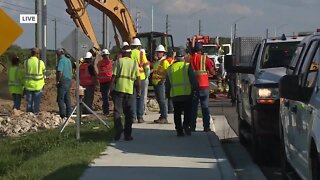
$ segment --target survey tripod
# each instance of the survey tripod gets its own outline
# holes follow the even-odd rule
[[[79,87],[79,105],[76,105],[72,111],[70,115],[65,121],[62,126],[61,131],[60,129],[60,133],[62,133],[71,118],[71,117],[77,109],[78,107],[80,111],[80,120],[81,122],[82,112],[81,114],[82,107],[86,108],[87,110],[98,118],[102,123],[103,124],[108,128],[109,128],[109,125],[104,121],[91,109],[83,102],[83,99],[84,93],[82,92],[86,89]]]

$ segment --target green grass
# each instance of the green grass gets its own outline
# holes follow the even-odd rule
[[[34,133],[30,133],[25,136],[16,138],[6,138],[0,139],[0,180],[23,179],[66,179],[70,180],[79,178],[90,162],[97,157],[105,148],[112,138],[113,130],[108,129],[97,122],[92,122],[89,124],[85,124],[81,126],[81,139],[79,142],[75,137],[75,127],[73,126],[67,127],[62,134],[59,134],[59,129],[46,130]],[[98,129],[93,127],[99,127]]]

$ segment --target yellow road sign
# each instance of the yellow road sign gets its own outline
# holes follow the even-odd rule
[[[11,44],[20,36],[23,31],[23,30],[9,15],[5,13],[5,11],[0,8],[0,20],[1,24],[0,31],[0,54],[4,53]]]

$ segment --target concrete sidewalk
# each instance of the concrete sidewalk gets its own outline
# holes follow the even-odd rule
[[[129,142],[121,141],[111,143],[98,159],[96,159],[84,173],[81,178],[83,180],[101,179],[112,180],[125,180],[129,179],[150,180],[162,180],[166,179],[175,180],[191,180],[196,179],[207,180],[231,180],[236,179],[234,171],[225,155],[217,136],[212,132],[208,133],[202,132],[202,122],[198,121],[197,128],[198,132],[194,132],[191,136],[177,137],[173,121],[173,115],[169,115],[168,119],[171,124],[152,124],[153,120],[157,119],[159,114],[152,113],[145,116],[146,123],[133,125],[133,134],[134,140]]]

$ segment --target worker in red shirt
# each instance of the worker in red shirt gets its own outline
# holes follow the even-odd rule
[[[195,52],[190,58],[190,63],[195,73],[198,82],[199,88],[199,90],[195,92],[194,93],[192,105],[192,109],[191,130],[195,132],[196,126],[196,122],[198,109],[199,99],[200,101],[202,113],[204,131],[207,132],[211,131],[210,126],[210,114],[208,106],[209,98],[209,83],[208,74],[209,72],[212,76],[216,75],[215,70],[215,68],[213,62],[206,54],[202,54],[202,48],[203,48],[201,43],[195,43],[194,52]]]
[[[101,61],[98,62],[98,69],[99,71],[97,72],[100,85],[100,89],[102,97],[103,105],[102,103],[103,112],[105,115],[109,115],[109,94],[108,94],[110,87],[111,83],[113,66],[112,65],[112,59],[109,58],[109,53],[108,49],[103,49],[101,53],[102,58]]]

